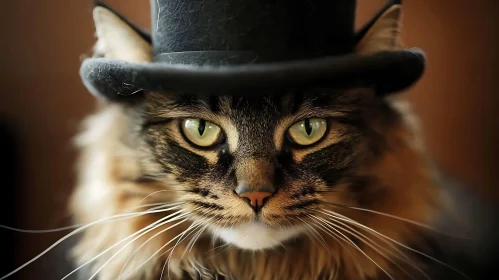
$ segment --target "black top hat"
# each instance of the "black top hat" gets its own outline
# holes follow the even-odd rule
[[[354,32],[356,0],[272,0],[151,0],[152,14],[152,34],[143,36],[152,42],[154,59],[151,63],[131,63],[115,59],[97,58],[86,59],[82,64],[80,72],[85,84],[93,94],[111,99],[118,99],[141,90],[174,91],[207,94],[252,94],[276,92],[291,88],[314,86],[348,87],[367,86],[374,87],[382,95],[406,88],[418,80],[423,73],[425,62],[423,53],[417,49],[380,52],[370,55],[356,55],[353,50],[367,28],[357,33]],[[400,0],[390,2],[379,14],[394,4],[400,4]]]

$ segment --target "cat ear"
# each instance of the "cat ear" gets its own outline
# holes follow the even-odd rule
[[[102,56],[107,58],[111,58],[140,63],[152,61],[152,49],[151,44],[142,37],[138,32],[111,10],[102,6],[96,6],[93,11],[93,17],[96,29],[97,42],[94,48],[95,56]]]
[[[402,13],[402,7],[399,3],[389,8],[382,14],[376,20],[369,28],[356,47],[356,53],[361,54],[368,54],[383,51],[397,50],[402,48],[401,38],[400,40]]]

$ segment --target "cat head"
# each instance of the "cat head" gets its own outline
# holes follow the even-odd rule
[[[272,248],[300,235],[327,229],[323,220],[333,208],[336,214],[354,217],[360,222],[401,236],[409,229],[388,224],[385,218],[351,210],[357,208],[393,213],[416,220],[425,220],[429,218],[428,198],[432,196],[432,188],[426,183],[427,175],[422,168],[419,147],[401,112],[387,98],[380,98],[372,88],[339,89],[327,88],[310,88],[276,94],[259,93],[253,97],[233,96],[200,96],[190,93],[148,92],[135,104],[110,104],[120,107],[122,133],[116,137],[121,149],[131,151],[134,156],[125,158],[137,165],[132,173],[118,168],[115,175],[134,182],[136,189],[151,183],[156,187],[155,191],[150,191],[146,201],[161,202],[178,202],[192,221],[205,225],[216,236],[242,249],[255,250]],[[148,62],[151,58],[151,45],[138,32],[113,13],[102,7],[97,7],[94,12],[98,40],[96,55],[136,62]],[[357,46],[357,53],[364,54],[401,48],[400,35],[401,5],[394,5],[373,24]]]

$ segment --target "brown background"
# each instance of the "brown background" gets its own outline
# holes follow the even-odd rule
[[[2,6],[1,29],[0,98],[0,117],[9,119],[18,129],[21,148],[21,180],[14,196],[4,197],[5,201],[14,201],[14,226],[25,228],[51,228],[69,223],[64,212],[65,200],[73,184],[74,176],[72,164],[75,154],[70,141],[82,117],[93,108],[93,99],[82,86],[78,74],[80,55],[89,52],[94,41],[91,15],[92,0],[56,0],[46,1],[18,0],[4,2]],[[406,45],[421,47],[428,55],[427,70],[422,80],[407,93],[422,121],[428,149],[447,171],[489,197],[498,197],[499,169],[499,106],[499,38],[499,2],[494,0],[405,0],[405,27],[403,35]],[[16,233],[16,263],[20,264],[38,253],[57,238],[58,234],[29,235]],[[143,27],[149,27],[149,0],[108,0],[107,2]],[[363,22],[387,0],[359,0],[359,25]],[[0,240],[0,257],[14,258],[1,253],[6,240]],[[26,269],[25,273],[36,273],[36,267]],[[22,274],[24,279],[33,279],[34,275]],[[1,185],[4,191],[12,186]]]

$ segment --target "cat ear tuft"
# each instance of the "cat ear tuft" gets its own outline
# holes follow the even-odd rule
[[[99,56],[123,60],[130,62],[144,63],[152,61],[152,46],[133,28],[112,11],[104,6],[96,6],[93,11],[93,17],[95,25],[97,38],[97,42],[94,48],[94,56]]]
[[[396,4],[387,9],[374,23],[367,31],[356,47],[356,53],[361,54],[369,54],[381,51],[390,51],[402,49],[402,44],[400,39],[402,15],[402,7],[400,4]]]

